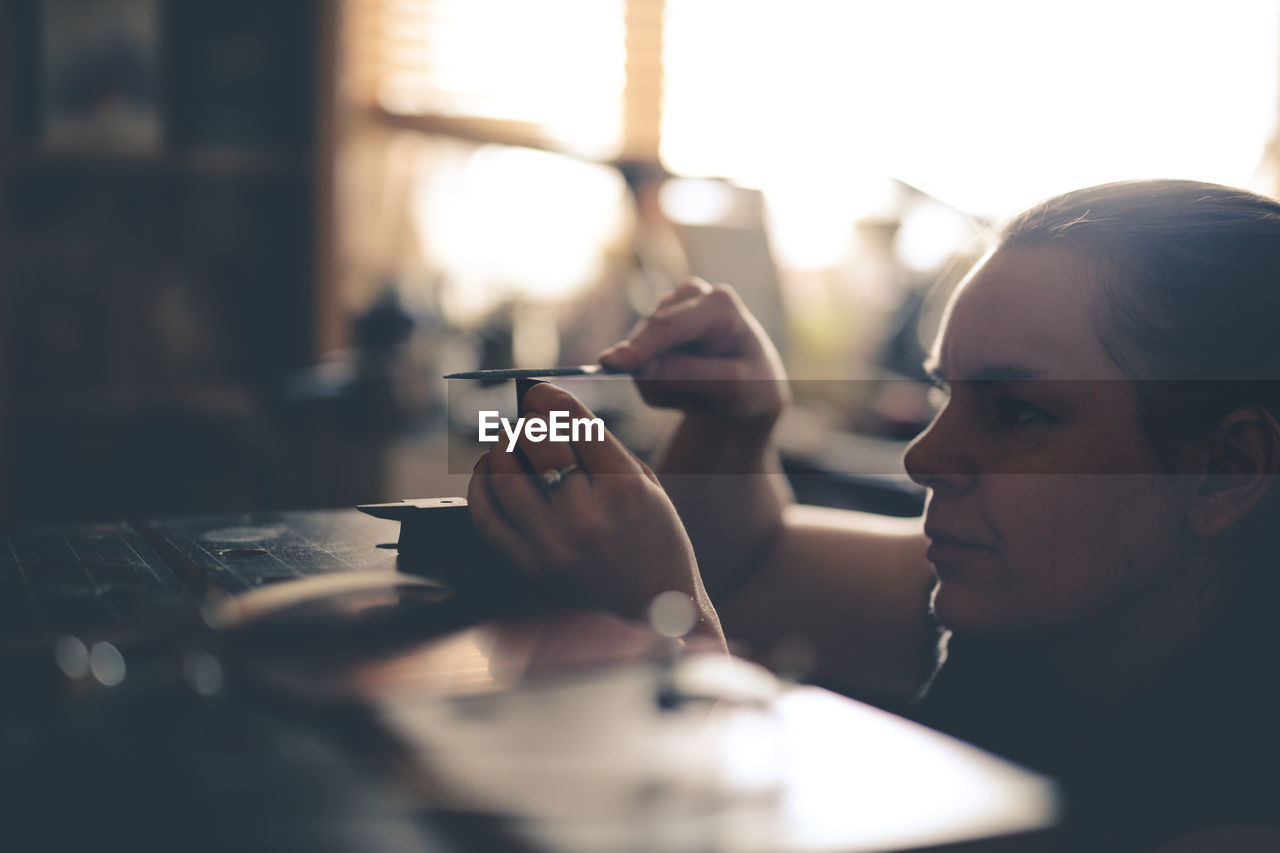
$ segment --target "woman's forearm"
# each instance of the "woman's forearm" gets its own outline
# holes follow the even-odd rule
[[[772,440],[774,418],[747,423],[728,424],[712,417],[688,414],[679,427],[656,471],[678,511],[696,552],[703,579],[712,598],[716,599],[768,556],[769,548],[781,529],[784,508],[794,501]]]

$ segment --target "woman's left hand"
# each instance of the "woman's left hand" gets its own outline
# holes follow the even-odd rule
[[[532,442],[522,430],[518,445],[538,474],[575,463],[578,467],[550,486],[527,472],[516,454],[498,447],[483,454],[469,484],[468,497],[473,520],[480,533],[519,569],[536,580],[567,588],[596,604],[629,618],[644,618],[654,597],[672,589],[690,596],[697,609],[700,629],[722,639],[718,621],[704,590],[690,542],[674,508],[653,472],[606,430],[603,441]],[[566,411],[571,419],[594,417],[574,395],[544,382],[526,391],[524,416],[546,419],[552,411]]]

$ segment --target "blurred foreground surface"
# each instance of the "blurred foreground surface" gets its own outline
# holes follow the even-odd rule
[[[651,630],[533,596],[483,567],[416,563],[399,574],[395,552],[377,546],[394,536],[394,525],[350,512],[210,516],[114,525],[39,527],[8,531],[2,578],[33,614],[26,631],[8,631],[0,666],[7,687],[0,708],[6,845],[13,849],[276,850],[788,851],[925,849],[986,837],[1039,838],[1058,818],[1056,789],[1047,780],[885,712],[816,688],[789,685],[751,664],[682,645]]]

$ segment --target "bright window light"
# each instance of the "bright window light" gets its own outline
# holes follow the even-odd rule
[[[666,77],[662,157],[671,169],[684,174],[725,176],[765,190],[772,204],[785,195],[793,209],[841,210],[857,203],[834,198],[873,175],[897,177],[971,213],[1002,216],[1054,192],[1113,179],[1148,177],[1187,177],[1238,185],[1251,183],[1276,116],[1280,4],[1267,0],[1228,0],[1212,3],[1159,0],[1077,0],[1069,4],[1028,3],[1023,0],[901,0],[897,2],[827,2],[811,0],[668,0],[665,53]]]
[[[617,149],[623,121],[623,93],[626,82],[626,29],[625,0],[348,0],[345,76],[350,97],[394,114],[482,118],[530,125],[542,143],[596,155]]]

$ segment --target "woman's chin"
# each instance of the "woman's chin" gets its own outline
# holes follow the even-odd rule
[[[999,633],[1023,627],[1015,614],[1008,612],[990,592],[955,582],[941,581],[935,586],[931,600],[931,610],[936,620],[944,627],[953,631],[968,633]]]

